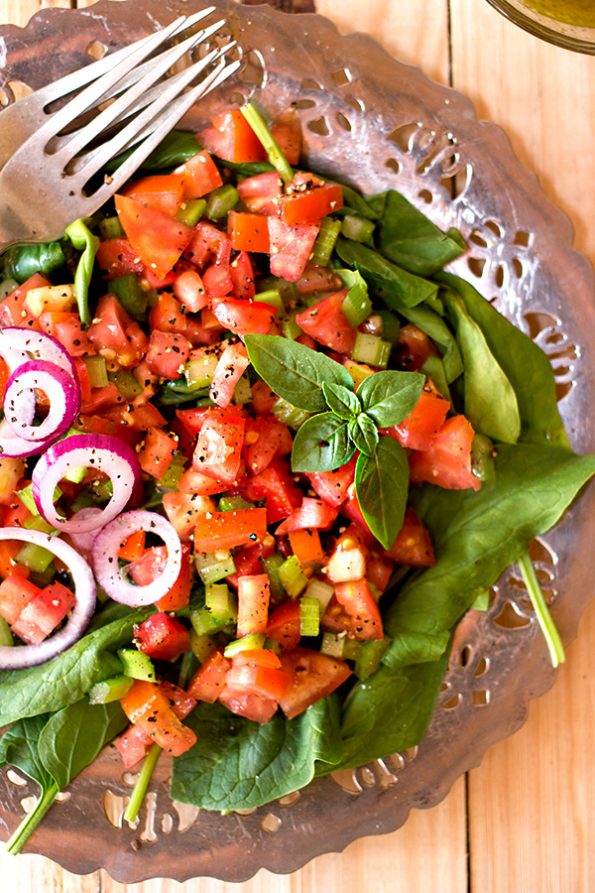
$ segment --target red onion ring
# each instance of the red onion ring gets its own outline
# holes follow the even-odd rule
[[[141,479],[141,470],[136,454],[132,448],[117,438],[109,435],[81,434],[72,436],[53,444],[38,461],[32,473],[32,492],[39,511],[46,521],[57,529],[68,532],[83,533],[98,529],[114,519],[125,507]],[[106,507],[96,516],[87,516],[82,520],[77,512],[69,520],[58,514],[53,502],[53,494],[61,479],[71,470],[79,467],[92,468],[104,472],[112,480],[113,494]]]
[[[0,355],[8,363],[11,373],[15,367],[31,360],[42,360],[53,363],[63,369],[76,379],[76,368],[74,362],[62,344],[52,336],[39,332],[17,327],[5,327],[0,329]]]
[[[37,665],[54,657],[76,642],[82,636],[94,613],[96,598],[96,585],[89,565],[70,545],[56,537],[35,530],[16,527],[0,528],[0,540],[17,540],[35,544],[49,550],[66,565],[74,581],[76,603],[68,620],[62,629],[38,645],[0,646],[0,669],[16,670]]]
[[[5,419],[17,438],[35,442],[40,446],[45,445],[67,431],[79,412],[80,406],[80,388],[76,379],[66,371],[54,363],[41,360],[26,362],[17,368],[8,379],[4,399],[4,409]],[[47,416],[38,427],[31,424],[35,410],[35,389],[41,390],[47,395],[50,404]],[[33,396],[32,407],[29,396]]]
[[[92,558],[95,575],[99,584],[112,599],[131,607],[139,607],[153,604],[166,594],[175,583],[180,573],[182,549],[179,536],[172,524],[159,514],[144,510],[137,510],[125,513],[109,523],[97,534],[92,549]],[[167,563],[162,573],[150,584],[143,586],[134,585],[124,580],[118,561],[119,550],[128,537],[140,530],[158,535],[167,547],[168,557]]]

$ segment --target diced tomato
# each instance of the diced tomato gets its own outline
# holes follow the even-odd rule
[[[408,371],[419,371],[430,356],[440,356],[438,351],[428,336],[416,326],[412,324],[407,324],[400,329],[397,350],[397,360],[399,367]]]
[[[195,226],[193,238],[188,248],[188,252],[193,262],[201,269],[211,262],[228,266],[231,259],[231,242],[227,234],[208,221],[201,221]]]
[[[428,449],[424,451],[414,451],[410,457],[410,467],[411,481],[415,483],[428,482],[447,489],[468,489],[479,490],[482,482],[472,474],[471,449],[475,433],[469,421],[462,415],[456,415],[446,420],[439,432],[435,435]]]
[[[296,555],[303,568],[312,567],[323,564],[325,559],[325,553],[322,547],[319,533],[317,529],[300,529],[289,532],[289,541],[293,554]]]
[[[343,188],[338,184],[323,183],[306,190],[301,190],[284,195],[280,201],[281,213],[286,223],[290,225],[305,224],[315,222],[343,207]]]
[[[299,643],[301,636],[300,604],[298,600],[289,600],[276,607],[269,617],[266,629],[266,636],[279,644],[281,651],[290,651]]]
[[[201,132],[201,140],[205,148],[222,159],[235,162],[250,162],[266,160],[266,152],[250,126],[239,109],[231,109],[215,115],[211,118],[213,127]]]
[[[120,703],[125,713],[132,722],[139,726],[149,735],[152,740],[173,756],[178,756],[190,749],[196,741],[196,736],[192,730],[182,724],[169,703],[168,697],[157,684],[136,680]]]
[[[178,483],[179,490],[183,493],[194,494],[202,496],[207,496],[222,493],[229,489],[229,482],[225,481],[217,480],[194,469],[190,468],[183,473]]]
[[[210,408],[206,407],[196,407],[196,408],[177,410],[176,417],[191,437],[195,438],[202,428],[205,420],[212,412]]]
[[[278,214],[278,200],[282,193],[280,177],[276,170],[252,176],[240,181],[237,187],[240,198],[242,202],[250,212],[266,215]]]
[[[13,632],[28,644],[36,645],[42,643],[64,619],[68,613],[76,605],[76,600],[72,591],[58,582],[53,582],[38,593],[22,610],[17,619],[12,625]],[[22,584],[29,581],[21,581]]]
[[[255,294],[255,284],[253,267],[248,252],[241,251],[232,262],[230,268],[230,272],[233,284],[233,292],[236,298],[251,300]]]
[[[176,530],[182,541],[190,539],[198,516],[215,510],[215,503],[209,497],[190,493],[186,493],[179,490],[163,493],[162,502],[168,519]]]
[[[266,469],[243,483],[240,488],[242,494],[249,501],[266,500],[267,517],[269,525],[290,516],[301,503],[302,494],[293,481],[288,464],[282,459],[276,459],[268,465]]]
[[[232,401],[234,396],[235,386],[246,370],[250,363],[246,350],[242,343],[230,343],[223,351],[217,363],[210,388],[210,398],[220,407],[228,406]]]
[[[237,549],[234,553],[234,562],[236,569],[236,573],[231,575],[226,578],[228,583],[237,590],[239,578],[243,576],[258,575],[264,573],[263,559],[268,557],[274,553],[275,549],[275,542],[273,536],[266,536],[262,543]]]
[[[173,295],[166,293],[162,293],[158,297],[149,314],[149,322],[151,329],[157,329],[164,332],[169,332],[184,333],[187,328],[187,318],[182,309],[181,305]]]
[[[333,471],[312,473],[308,475],[311,486],[320,497],[329,505],[339,507],[344,503],[348,496],[348,490],[353,483],[355,476],[356,456],[354,455],[348,463]]]
[[[145,549],[140,556],[134,559],[128,567],[128,572],[130,577],[135,584],[139,586],[147,586],[154,582],[162,573],[167,563],[167,548],[164,546],[152,546]]]
[[[254,694],[277,700],[283,696],[287,690],[290,680],[288,673],[278,667],[282,666],[279,660],[272,652],[267,652],[277,659],[277,666],[267,665],[257,658],[252,660],[249,652],[234,657],[231,668],[227,674],[226,687],[231,690]],[[260,654],[266,652],[252,652],[252,654]]]
[[[181,169],[183,176],[183,185],[184,197],[189,200],[198,199],[222,185],[222,179],[217,167],[208,152],[204,150],[199,152],[185,162]]]
[[[225,329],[219,321],[210,307],[205,307],[201,313],[201,324],[206,331],[212,334],[213,338],[217,340]]]
[[[336,292],[341,289],[342,283],[341,279],[333,270],[313,264],[308,264],[300,278],[296,283],[296,288],[299,295],[306,296],[323,292]]]
[[[341,513],[351,520],[361,533],[368,537],[373,537],[361,511],[357,497],[354,491],[350,491],[348,497],[341,506]]]
[[[277,312],[277,308],[265,303],[233,298],[227,298],[214,304],[213,311],[221,326],[239,335],[252,334],[266,334],[270,329]]]
[[[116,195],[114,200],[121,223],[131,244],[145,265],[160,277],[165,276],[173,267],[194,236],[195,230],[163,212],[143,207],[139,202],[122,195]]]
[[[365,577],[366,571],[366,550],[360,539],[350,531],[347,531],[338,538],[328,562],[328,576],[330,581],[336,584],[344,582],[357,581]]]
[[[221,264],[212,264],[203,271],[202,277],[207,296],[211,300],[225,297],[231,293],[233,289],[233,280],[230,266]]]
[[[225,686],[227,673],[231,667],[231,661],[224,657],[220,651],[214,650],[196,672],[193,677],[188,688],[188,693],[197,700],[213,703],[218,699]]]
[[[290,225],[278,217],[271,216],[267,217],[270,243],[270,268],[272,275],[281,277],[291,282],[296,282],[302,276],[309,259],[320,228],[319,224]]]
[[[36,273],[19,286],[0,302],[0,327],[7,327],[16,326],[37,329],[37,324],[34,318],[25,307],[25,300],[28,292],[33,289],[51,285],[50,281],[43,275]]]
[[[142,470],[158,479],[162,478],[171,464],[172,460],[177,448],[177,439],[175,435],[160,428],[152,427],[148,430],[141,448],[136,452]]]
[[[30,575],[30,570],[16,561],[16,557],[22,545],[20,542],[10,542],[4,540],[0,542],[0,577],[5,579],[11,576],[16,576],[21,579],[26,578]],[[4,616],[1,607],[2,601],[0,598],[0,615]]]
[[[125,406],[118,408],[107,413],[108,417],[116,421],[125,428],[128,427],[134,431],[143,431],[152,426],[162,426],[166,424],[166,421],[155,405],[150,403],[138,406],[133,406],[129,409]],[[122,428],[118,436],[125,437]],[[138,441],[137,437],[134,444]]]
[[[0,505],[10,505],[14,502],[15,496],[15,492],[18,488],[19,481],[24,475],[25,464],[24,459],[15,457],[4,457],[0,459]]]
[[[25,527],[25,522],[29,521],[34,517],[19,498],[15,498],[11,505],[1,506],[2,511],[0,517],[3,516],[2,525],[6,527],[15,526]]]
[[[252,406],[253,412],[257,415],[266,415],[271,413],[272,409],[278,398],[264,381],[258,380],[252,387]]]
[[[149,750],[152,746],[153,742],[149,735],[139,726],[132,725],[116,739],[115,744],[123,763],[124,769],[129,770],[146,757]]]
[[[229,549],[261,542],[267,535],[266,525],[267,521],[266,510],[262,508],[252,508],[233,511],[208,513],[199,517],[195,528],[194,541],[195,549],[199,551],[209,553],[220,550]]]
[[[403,525],[394,543],[388,551],[388,555],[398,563],[415,567],[430,567],[436,564],[432,542],[429,533],[412,508],[408,507],[406,511]]]
[[[425,450],[429,448],[433,438],[440,429],[450,408],[450,402],[436,391],[429,383],[424,388],[416,405],[410,414],[399,424],[387,429],[381,429],[380,433],[390,436],[397,440],[403,447],[418,450]]]
[[[237,633],[239,637],[253,633],[261,633],[266,630],[270,597],[270,586],[267,574],[245,575],[238,577],[238,608]]]
[[[87,367],[82,359],[78,358],[73,359],[76,371],[76,376],[80,387],[81,401],[84,401],[90,399],[91,393],[91,385]],[[0,387],[0,396],[3,392],[1,386]]]
[[[315,340],[340,354],[351,354],[355,342],[356,332],[351,326],[342,310],[342,306],[348,290],[344,289],[323,299],[313,306],[304,310],[296,315],[296,323]]]
[[[228,215],[228,233],[231,239],[232,248],[236,250],[263,253],[269,253],[270,247],[269,231],[266,218],[259,214],[231,211]]]
[[[366,578],[369,584],[375,586],[379,593],[385,592],[394,570],[394,562],[390,559],[386,557],[386,554],[373,553],[368,556],[366,572]]]
[[[269,722],[278,709],[278,703],[275,699],[261,695],[237,690],[226,686],[219,696],[219,700],[229,710],[235,714],[256,722],[263,723]]]
[[[335,586],[335,597],[337,601],[351,617],[353,622],[352,628],[354,637],[359,640],[383,639],[383,631],[382,620],[378,606],[365,579],[340,583]]]
[[[150,337],[146,357],[146,362],[149,369],[156,374],[165,379],[172,380],[179,378],[190,353],[190,344],[187,338],[183,335],[175,333],[169,333],[153,330]]]
[[[255,419],[247,419],[244,455],[248,470],[253,476],[261,473],[275,458],[288,455],[292,448],[292,436],[287,426],[273,415],[262,415]]]
[[[139,530],[127,537],[126,541],[120,547],[118,551],[118,558],[130,562],[140,559],[145,551],[145,542],[146,538],[144,530]]]
[[[156,607],[161,611],[176,611],[186,607],[189,602],[193,579],[193,569],[190,552],[190,548],[187,544],[183,544],[182,547],[180,572],[174,584],[170,590],[155,603]]]
[[[161,690],[166,696],[175,714],[182,720],[193,711],[198,701],[182,688],[168,681],[161,681],[160,686]]]
[[[100,354],[110,360],[117,359],[120,365],[125,367],[136,366],[146,353],[148,343],[147,338],[138,325],[126,312],[114,294],[107,294],[99,300],[94,320],[87,332],[89,339]]]
[[[157,274],[149,267],[145,266],[143,272],[143,276],[149,286],[154,290],[160,290],[168,288],[174,284],[177,274],[172,270],[171,270],[163,276]]]
[[[295,512],[279,525],[276,531],[276,535],[283,534],[302,529],[328,529],[334,522],[339,511],[321,500],[308,497],[304,497],[302,504]]]
[[[274,121],[271,130],[272,135],[289,164],[294,165],[298,164],[300,160],[302,149],[302,131],[300,119],[296,109],[290,106],[279,115]]]
[[[152,615],[143,622],[134,626],[134,639],[139,650],[154,659],[173,660],[190,649],[190,639],[188,629],[179,621],[163,610]]]
[[[103,387],[92,388],[89,398],[81,402],[81,411],[85,414],[92,415],[112,408],[123,402],[123,398],[114,382],[110,382],[109,384]]]
[[[291,679],[290,686],[279,702],[284,713],[290,719],[300,714],[312,704],[336,690],[351,674],[351,670],[346,662],[306,648],[298,647],[280,656],[283,669],[289,673]]]
[[[173,285],[173,290],[175,295],[178,299],[185,310],[191,313],[197,313],[205,307],[208,303],[208,297],[201,277],[197,271],[188,269],[183,271],[178,274]]]
[[[245,431],[245,419],[238,407],[231,406],[222,408],[209,408],[200,430],[193,457],[193,468],[215,479],[233,483],[236,479],[240,470]]]
[[[144,268],[144,264],[128,240],[124,238],[114,238],[100,242],[96,256],[97,262],[108,280],[132,273],[141,274]]]
[[[15,623],[26,606],[39,596],[41,589],[30,582],[23,576],[17,573],[12,568],[0,585],[0,614],[10,626]],[[21,548],[20,543],[16,552]]]
[[[122,194],[134,200],[144,207],[152,209],[173,216],[180,210],[184,199],[185,175],[176,173],[160,174],[147,176],[133,182],[124,189]]]

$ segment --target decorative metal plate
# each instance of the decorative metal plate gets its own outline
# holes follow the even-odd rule
[[[365,193],[395,186],[443,227],[459,226],[472,247],[451,268],[477,285],[506,315],[543,345],[556,372],[561,408],[575,449],[583,453],[595,447],[587,422],[595,395],[595,311],[593,274],[587,260],[572,250],[572,224],[545,196],[534,177],[519,164],[503,131],[476,119],[471,103],[461,95],[428,80],[419,70],[396,62],[373,40],[363,35],[340,36],[329,20],[309,14],[296,19],[265,7],[244,7],[222,0],[218,4],[240,46],[243,64],[237,78],[211,105],[255,95],[273,113],[294,102],[302,119],[312,168],[344,178]],[[549,689],[555,677],[520,580],[512,569],[497,583],[488,613],[467,615],[459,627],[450,668],[429,731],[418,748],[359,769],[318,780],[299,793],[247,814],[209,814],[170,802],[165,782],[167,766],[149,795],[136,829],[121,828],[122,811],[134,777],[122,774],[116,754],[110,749],[78,778],[35,833],[26,849],[47,855],[73,872],[86,873],[103,866],[117,881],[136,882],[151,877],[211,876],[230,881],[246,880],[262,867],[278,873],[291,872],[322,852],[339,851],[359,836],[389,832],[404,823],[411,807],[429,807],[440,801],[460,774],[479,763],[488,747],[517,729],[525,719],[527,701]],[[0,29],[0,84],[4,103],[156,28],[178,15],[208,4],[178,0],[140,0],[116,3],[103,1],[87,10],[42,10],[24,30],[9,26]],[[533,544],[533,553],[565,642],[569,640],[590,597],[592,574],[589,560],[595,509],[595,491],[584,493],[554,532]],[[10,770],[1,777],[0,829],[6,837],[22,814],[24,801],[34,790]],[[203,106],[188,123],[201,124],[210,109]]]

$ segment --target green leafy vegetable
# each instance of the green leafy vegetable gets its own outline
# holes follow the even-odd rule
[[[340,467],[349,461],[355,450],[354,446],[350,441],[348,435],[348,423],[330,412],[324,412],[316,415],[304,422],[298,430],[294,440],[291,458],[292,469],[295,471],[310,472],[333,470]]]
[[[389,437],[380,437],[377,449],[372,456],[360,455],[357,460],[355,477],[356,493],[361,511],[371,531],[386,550],[391,548],[403,523],[408,491],[409,471],[406,453],[397,441]]]
[[[325,400],[328,407],[332,412],[340,418],[346,420],[350,420],[360,412],[362,407],[358,398],[350,389],[342,385],[323,383],[322,387]]]
[[[82,252],[78,262],[75,274],[74,288],[80,319],[83,324],[90,324],[91,318],[88,303],[88,297],[89,287],[93,273],[95,258],[100,242],[99,238],[91,233],[83,219],[73,221],[65,231],[65,235],[72,243],[74,247]]]
[[[358,416],[350,421],[348,427],[348,433],[353,443],[358,450],[366,456],[371,456],[375,451],[379,442],[379,435],[376,426],[371,418],[364,413],[360,413]]]
[[[319,412],[327,408],[322,387],[323,382],[342,385],[352,391],[354,382],[345,368],[322,353],[315,352],[306,346],[280,336],[250,334],[245,336],[245,344],[251,363],[255,370],[276,394],[294,406],[313,412]]]
[[[413,409],[420,398],[425,381],[425,377],[419,373],[391,371],[382,371],[368,377],[363,381],[358,390],[358,396],[366,413],[380,427],[387,427],[400,423]]]
[[[401,312],[405,318],[424,332],[440,349],[442,353],[442,359],[446,382],[450,383],[458,378],[463,371],[463,364],[460,351],[455,338],[445,321],[436,311],[424,304],[413,308],[407,308]]]
[[[392,670],[399,669],[404,666],[436,661],[440,659],[446,650],[450,636],[448,631],[442,631],[434,634],[422,632],[408,631],[396,632],[382,659],[382,664]]]
[[[199,152],[201,148],[194,134],[186,131],[172,130],[142,164],[141,170],[165,170],[179,166]],[[111,160],[106,166],[107,172],[113,172],[124,163],[134,150],[134,148],[122,153]]]
[[[41,273],[47,276],[55,270],[61,268],[67,262],[62,246],[58,241],[48,243],[14,246],[6,251],[2,257],[2,277],[14,279],[18,283],[22,283],[36,273]]]

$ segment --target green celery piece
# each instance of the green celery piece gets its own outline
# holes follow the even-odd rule
[[[357,331],[356,338],[352,353],[352,357],[354,361],[363,363],[377,367],[386,368],[390,357],[391,347],[390,342],[385,341],[377,336]]]
[[[242,406],[250,402],[252,398],[252,392],[249,378],[245,372],[237,382],[234,389],[233,400],[234,404],[237,405]]]
[[[231,553],[225,550],[221,550],[210,554],[199,552],[195,554],[195,563],[197,571],[204,584],[217,582],[236,572],[236,568]]]
[[[250,502],[239,496],[224,496],[219,499],[218,507],[220,511],[235,511],[243,509],[254,508],[254,503]]]
[[[123,648],[118,650],[118,654],[123,668],[123,674],[137,680],[156,682],[157,680],[155,669],[151,658],[147,655],[135,649],[129,648]]]
[[[143,763],[141,771],[138,777],[123,816],[124,820],[131,825],[136,821],[145,796],[159,758],[162,752],[162,748],[155,743],[151,748]]]
[[[100,235],[103,240],[107,240],[125,237],[125,233],[118,216],[111,217],[106,217],[99,221],[98,227]]]
[[[10,294],[17,288],[19,283],[15,279],[7,278],[0,281],[0,300],[2,300]]]
[[[16,560],[20,564],[28,568],[33,572],[42,573],[51,565],[55,556],[52,552],[38,545],[31,543],[27,543],[21,547],[16,556]]]
[[[380,640],[371,640],[362,642],[359,653],[355,659],[355,666],[354,670],[357,677],[362,681],[368,679],[379,667],[383,656],[387,650],[391,641],[387,636]]]
[[[203,607],[190,611],[190,621],[195,632],[200,637],[207,636],[220,631],[226,627],[229,623],[216,620],[215,618],[207,608]]]
[[[368,296],[367,290],[356,285],[350,288],[342,304],[342,311],[352,327],[356,328],[368,318],[372,311],[372,303]]]
[[[279,568],[279,578],[287,594],[292,598],[297,598],[306,588],[309,582],[301,567],[299,560],[296,555],[290,555]]]
[[[90,386],[94,388],[107,386],[109,382],[105,358],[101,356],[90,356],[83,359],[84,364],[86,368]]]
[[[289,183],[293,178],[293,171],[282,152],[265,122],[261,114],[253,103],[247,103],[239,109],[263,146],[267,155],[269,161],[279,173],[285,183]]]
[[[237,619],[237,610],[235,604],[228,587],[225,583],[209,583],[205,585],[205,607],[209,611],[216,622],[225,625],[232,623]]]
[[[280,568],[283,564],[285,559],[279,553],[275,553],[263,560],[264,569],[269,579],[271,595],[274,600],[279,600],[285,597],[285,591],[279,573]]]
[[[254,633],[232,641],[225,646],[224,655],[227,659],[247,650],[259,650],[263,648],[265,641],[265,634]]]
[[[312,414],[307,411],[294,406],[281,397],[278,397],[271,411],[279,420],[295,430],[299,428]]]
[[[207,207],[207,201],[202,198],[187,201],[176,214],[176,218],[186,225],[191,226],[195,226],[203,216]]]
[[[257,293],[254,297],[254,302],[266,303],[279,309],[283,309],[284,306],[281,294],[278,288],[272,288]]]
[[[174,455],[170,464],[162,477],[157,481],[157,485],[160,490],[177,490],[179,481],[184,472],[187,459],[182,455]]]
[[[134,273],[129,273],[112,279],[110,283],[110,290],[115,294],[126,311],[132,316],[136,318],[141,317],[146,313],[148,302],[148,293],[142,289],[139,283],[138,278]]]
[[[216,648],[216,644],[213,638],[207,635],[198,635],[194,629],[190,629],[190,642],[192,651],[198,661],[202,664]]]
[[[368,219],[349,214],[346,214],[343,218],[341,229],[341,234],[347,238],[357,242],[367,243],[371,238],[374,232],[375,224]]]
[[[14,645],[14,640],[8,622],[3,618],[5,617],[0,616],[0,647],[10,647]]]
[[[126,401],[130,402],[142,393],[143,389],[132,373],[125,369],[121,369],[117,371],[108,373],[109,380],[115,384],[119,392]]]
[[[321,605],[318,599],[304,596],[300,600],[300,634],[303,636],[318,636],[320,629],[320,621]]]
[[[346,639],[345,635],[342,636],[338,634],[329,632],[324,632],[320,649],[321,653],[334,658],[343,659],[344,655],[344,650]]]
[[[312,263],[325,267],[329,265],[334,248],[341,230],[341,221],[328,217],[324,217],[321,222],[320,229],[312,250]]]
[[[93,705],[98,704],[104,704],[120,700],[128,691],[132,685],[134,680],[129,676],[123,674],[110,678],[96,684],[89,690],[89,703]]]
[[[206,210],[206,215],[209,220],[217,221],[225,217],[237,204],[239,200],[239,194],[236,188],[231,184],[224,184],[211,192],[208,196]]]

